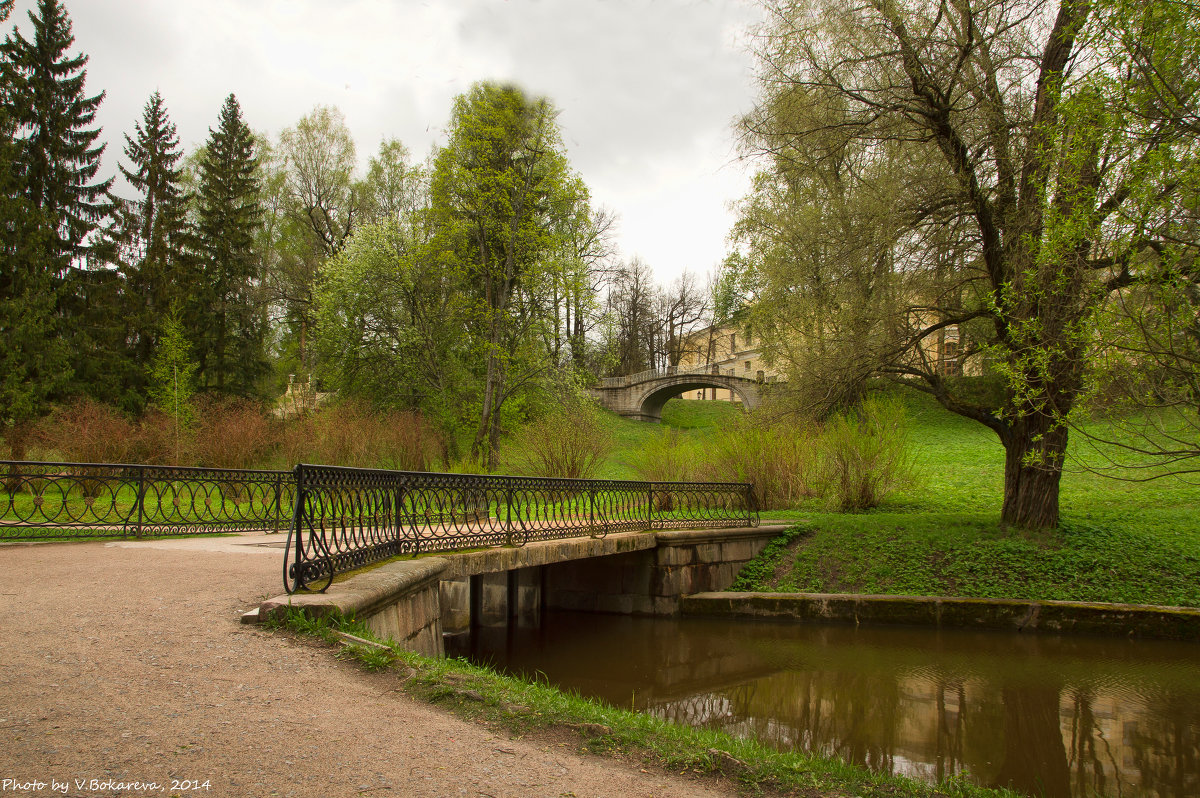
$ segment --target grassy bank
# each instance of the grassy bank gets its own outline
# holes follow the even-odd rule
[[[934,798],[941,795],[962,798],[1004,798],[1015,793],[981,788],[956,780],[934,786],[902,778],[883,775],[833,759],[826,759],[795,752],[781,752],[758,743],[708,730],[673,724],[647,714],[613,707],[555,689],[547,684],[507,677],[456,659],[433,659],[406,652],[390,641],[382,645],[346,645],[337,655],[355,661],[369,670],[394,671],[406,694],[515,735],[553,738],[565,735],[585,751],[639,761],[670,772],[727,777],[749,795],[856,796],[863,798]],[[322,639],[332,647],[342,644],[338,631],[373,641],[371,634],[362,624],[339,619],[313,620],[294,612],[279,626],[291,632]]]
[[[775,546],[743,573],[739,589],[1077,600],[1200,606],[1200,485],[1171,476],[1148,482],[1119,481],[1086,470],[1100,460],[1076,443],[1061,486],[1062,527],[1055,533],[1035,536],[999,527],[1003,477],[1003,450],[995,435],[978,424],[949,413],[920,397],[906,400],[917,479],[873,511],[856,514],[829,513],[817,503],[768,515],[799,521],[785,545]]]

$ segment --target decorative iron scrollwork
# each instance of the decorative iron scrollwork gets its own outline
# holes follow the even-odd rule
[[[499,546],[522,546],[530,542],[573,537],[603,537],[611,532],[677,528],[714,528],[758,525],[758,515],[751,485],[740,483],[656,483],[639,481],[566,479],[390,471],[303,464],[295,468],[295,506],[285,562],[285,586],[289,593],[299,589],[324,590],[336,575],[392,556]]]

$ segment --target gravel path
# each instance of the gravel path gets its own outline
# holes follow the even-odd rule
[[[512,739],[416,701],[399,692],[395,675],[366,673],[333,657],[331,651],[239,624],[240,613],[280,591],[282,550],[258,545],[264,539],[207,539],[154,542],[0,545],[0,568],[6,577],[0,589],[0,798],[12,795],[127,796],[321,796],[725,796],[711,780],[696,781],[578,752],[564,744]]]

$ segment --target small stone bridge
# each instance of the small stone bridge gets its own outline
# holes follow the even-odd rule
[[[256,622],[297,609],[313,617],[338,612],[361,619],[381,639],[392,638],[410,650],[432,656],[444,654],[443,633],[457,633],[483,626],[536,627],[544,611],[561,610],[647,616],[677,616],[683,596],[727,589],[743,566],[786,529],[782,524],[752,527],[617,533],[603,538],[579,538],[532,542],[520,548],[495,548],[392,561],[334,584],[325,593],[299,593],[274,597],[243,616],[243,622]]]
[[[598,386],[588,389],[591,396],[599,401],[602,406],[626,418],[655,422],[660,422],[663,407],[667,401],[688,391],[706,388],[719,388],[729,390],[739,397],[747,410],[754,410],[761,402],[761,387],[765,380],[762,371],[757,372],[754,378],[736,375],[732,371],[722,374],[718,366],[695,366],[650,370],[627,376],[603,378]]]

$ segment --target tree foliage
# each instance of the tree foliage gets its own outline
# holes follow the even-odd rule
[[[575,207],[586,200],[579,181],[570,173],[551,103],[546,98],[531,98],[515,86],[481,82],[455,101],[448,131],[448,143],[436,156],[431,186],[432,211],[440,255],[457,276],[469,306],[469,328],[483,370],[478,420],[471,454],[486,466],[492,467],[502,426],[501,411],[515,392],[545,371],[549,363],[534,343],[548,315],[546,287],[553,282],[556,233]]]
[[[890,376],[933,394],[945,406],[995,430],[1006,450],[1004,521],[1027,528],[1052,528],[1058,523],[1058,489],[1071,417],[1089,391],[1089,360],[1100,344],[1103,315],[1139,291],[1195,284],[1187,230],[1195,159],[1196,60],[1187,4],[1163,0],[1150,3],[1000,0],[928,3],[800,1],[772,4],[760,54],[764,103],[742,123],[747,148],[768,160],[743,208],[739,230],[761,291],[759,329],[791,367],[794,385],[839,385],[820,399],[840,400],[871,374]],[[944,369],[945,345],[952,334],[960,350],[956,362],[998,377],[1001,391],[985,400]]]
[[[317,297],[318,315],[314,338],[324,384],[344,395],[366,399],[377,407],[418,410],[438,423],[452,446],[454,429],[467,421],[462,402],[469,386],[464,308],[452,277],[429,257],[429,241],[423,224],[409,219],[364,225],[351,238],[341,252],[323,266]]]
[[[192,231],[187,216],[188,198],[181,188],[182,154],[175,125],[170,121],[161,95],[156,91],[146,103],[141,121],[135,124],[135,136],[127,135],[124,153],[130,166],[119,165],[120,171],[137,195],[131,199],[114,201],[116,220],[108,233],[116,249],[115,258],[124,279],[123,302],[133,363],[139,370],[147,367],[154,351],[161,319],[172,307],[187,301],[193,288]]]
[[[155,351],[148,369],[148,390],[151,404],[169,418],[173,428],[175,463],[179,462],[184,431],[195,422],[195,410],[193,405],[196,367],[179,313],[172,308],[163,318],[157,340]]]
[[[197,320],[197,347],[198,376],[201,386],[219,393],[247,396],[257,395],[260,381],[268,369],[265,350],[266,321],[258,288],[261,280],[257,235],[263,212],[254,137],[243,119],[237,98],[231,93],[222,106],[217,130],[211,130],[201,159],[197,200],[197,235],[199,270],[193,317]]]
[[[109,181],[93,182],[103,147],[94,144],[99,131],[90,128],[103,95],[86,96],[86,56],[67,54],[73,43],[71,24],[61,3],[44,0],[28,15],[34,31],[30,40],[15,28],[0,48],[0,182],[4,182],[0,213],[0,328],[5,343],[0,358],[0,424],[15,457],[23,457],[28,422],[47,411],[48,402],[68,386],[72,371],[71,332],[64,324],[65,314],[79,311],[69,292],[78,289],[69,279],[74,257],[86,250],[85,239],[102,213]],[[8,19],[13,3],[0,3],[0,19]]]
[[[37,11],[28,13],[34,33],[30,41],[16,27],[4,42],[3,55],[10,82],[11,113],[19,143],[19,169],[26,196],[51,227],[54,237],[50,253],[70,259],[88,251],[88,238],[108,210],[108,192],[113,179],[95,181],[105,145],[98,143],[100,129],[91,127],[105,94],[86,95],[86,56],[68,54],[74,42],[71,22],[60,0],[39,0]]]

